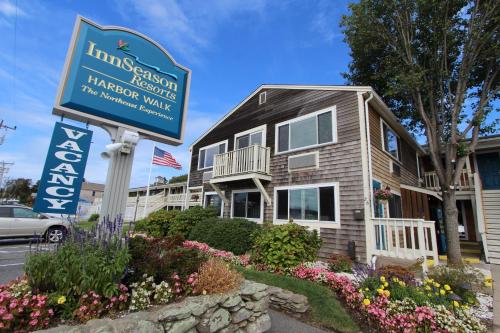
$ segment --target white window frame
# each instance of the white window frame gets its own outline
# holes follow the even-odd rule
[[[401,163],[401,156],[399,156],[401,139],[400,137],[393,128],[386,123],[381,117],[380,119],[380,125],[382,144],[382,150],[389,155],[392,159],[397,161],[397,162]],[[397,147],[396,152],[397,157],[393,156],[390,152],[386,150],[385,145],[385,137],[384,133],[383,124],[390,130],[393,132],[397,139],[396,140]]]
[[[289,219],[277,219],[277,208],[278,203],[277,196],[277,190],[288,190],[305,189],[316,188],[318,192],[318,220],[320,217],[320,206],[319,187],[334,187],[335,221],[324,221],[298,220],[294,219],[293,222],[298,224],[304,226],[310,227],[314,229],[321,228],[328,228],[339,229],[341,224],[340,211],[340,189],[339,182],[331,182],[327,183],[320,183],[300,185],[284,186],[278,186],[274,188],[274,196],[273,215],[273,219],[275,224],[285,224],[289,222]],[[288,217],[290,213],[290,192],[288,192]]]
[[[261,105],[265,103],[266,103],[267,99],[267,91],[264,91],[259,94],[259,105]]]
[[[224,143],[225,144],[225,148],[224,152],[225,154],[228,150],[228,140],[226,139],[227,140],[220,141],[216,143],[199,148],[198,153],[197,170],[204,170],[211,169],[214,167],[212,166],[200,168],[200,161],[201,151],[204,150],[217,146]]]
[[[289,153],[308,149],[332,144],[337,143],[337,124],[336,109],[336,105],[326,108],[301,116],[279,123],[275,125],[275,155],[285,154]],[[290,149],[285,151],[279,152],[279,127],[285,125],[289,125],[289,142],[288,140],[290,146],[291,138],[290,124],[307,119],[312,117],[316,117],[316,123],[317,121],[317,115],[331,111],[332,115],[332,141],[324,143],[318,143],[298,148]],[[319,127],[317,127],[316,137],[319,133]]]
[[[303,171],[312,170],[318,170],[319,168],[319,151],[311,151],[313,152],[308,152],[299,154],[289,155],[287,160],[288,166],[288,172],[290,173]],[[289,165],[290,167],[289,161],[291,158],[298,157],[306,155],[312,155],[314,154],[315,156],[315,165],[302,168],[294,169],[290,169]]]
[[[248,130],[241,132],[238,133],[234,135],[234,150],[236,150],[237,143],[237,139],[242,136],[254,134],[258,132],[262,132],[262,147],[266,147],[267,126],[265,123],[264,125],[258,126]]]
[[[207,195],[218,195],[221,200],[222,204],[220,217],[222,218],[224,214],[225,205],[224,200],[224,199],[220,197],[220,196],[217,192],[213,191],[207,191],[209,192],[204,192],[203,197],[203,208],[207,208],[206,203],[207,203],[206,198]]]
[[[233,190],[231,193],[231,202],[230,217],[233,218],[242,218],[259,223],[262,223],[264,219],[264,203],[263,196],[259,189],[242,189],[240,190]],[[248,192],[256,192],[260,193],[260,218],[256,219],[257,218],[234,217],[233,213],[234,211],[234,194],[239,193],[246,193]]]

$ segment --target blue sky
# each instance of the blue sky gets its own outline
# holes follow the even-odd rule
[[[9,126],[18,126],[17,131],[8,131],[4,144],[0,146],[0,159],[15,163],[7,177],[23,177],[35,180],[40,178],[54,124],[59,118],[51,114],[59,79],[76,16],[80,14],[102,25],[114,25],[127,27],[148,35],[167,49],[177,62],[193,70],[185,144],[179,147],[159,146],[171,152],[183,166],[183,171],[154,166],[152,176],[161,175],[167,177],[187,173],[189,166],[188,146],[202,133],[262,83],[310,84],[344,84],[341,72],[346,70],[349,58],[338,23],[342,15],[347,12],[347,1],[309,1],[225,0],[203,1],[148,0],[84,1],[54,0],[48,1],[18,0],[17,17],[15,1],[0,0],[0,116]],[[100,128],[91,126],[94,136],[85,176],[88,181],[105,182],[107,162],[98,156],[109,141],[108,135]],[[135,155],[131,186],[146,185],[153,142],[144,140],[139,143]]]

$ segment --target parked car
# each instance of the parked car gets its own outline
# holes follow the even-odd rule
[[[24,238],[37,236],[39,237],[43,237],[50,242],[58,242],[64,239],[70,223],[61,218],[56,218],[34,212],[31,208],[20,205],[13,204],[11,205],[0,205],[0,239],[11,238]]]

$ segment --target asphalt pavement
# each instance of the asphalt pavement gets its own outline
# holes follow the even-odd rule
[[[30,251],[30,244],[36,244],[37,240],[25,239],[19,240],[0,240],[0,284],[3,284],[24,274],[24,265],[27,255]],[[48,250],[53,245],[45,244],[41,244],[41,248],[44,250]]]

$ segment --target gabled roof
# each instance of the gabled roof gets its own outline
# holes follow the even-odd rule
[[[334,85],[293,85],[287,84],[283,85],[277,84],[263,84],[255,90],[231,110],[190,145],[189,150],[191,151],[195,144],[196,144],[220,124],[253,97],[263,90],[268,89],[280,89],[315,90],[340,91],[349,91],[365,93],[372,93],[374,97],[370,103],[373,103],[377,105],[377,110],[395,131],[402,136],[416,149],[422,153],[425,153],[422,148],[405,128],[401,125],[399,121],[380,97],[370,86],[356,86]]]

